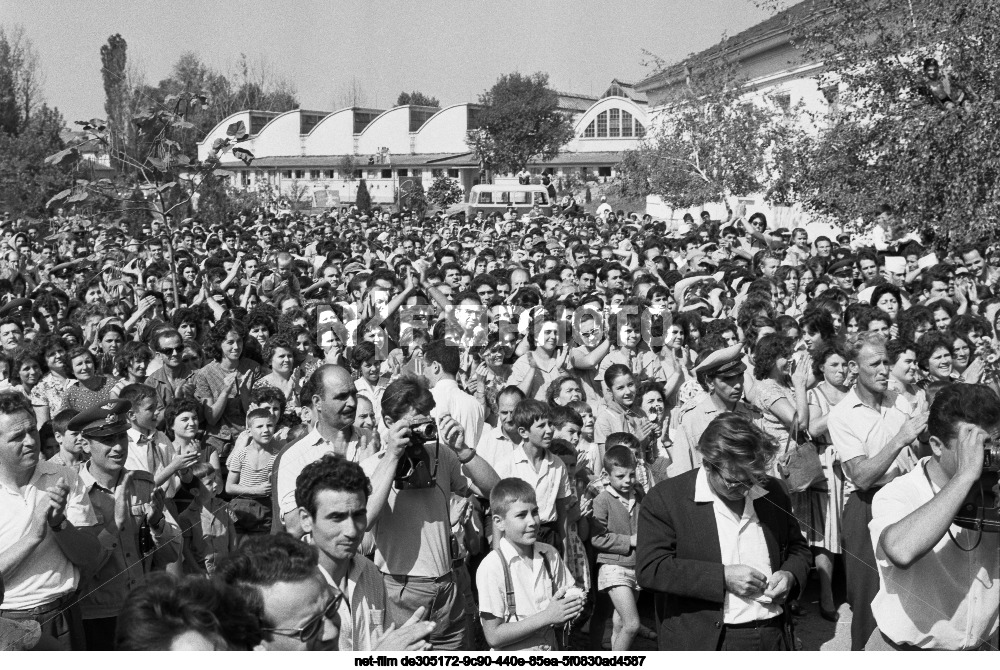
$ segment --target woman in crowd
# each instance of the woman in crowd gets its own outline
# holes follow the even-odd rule
[[[124,386],[124,381],[110,374],[99,374],[96,369],[94,357],[90,350],[83,347],[77,346],[67,353],[73,375],[76,382],[67,390],[63,407],[80,412],[92,406],[107,404],[112,397],[117,397],[117,390]]]
[[[289,339],[281,335],[269,338],[263,350],[264,359],[270,367],[270,372],[258,379],[255,383],[255,388],[269,386],[277,389],[284,394],[288,407],[295,409],[301,406],[299,395],[301,390],[301,374],[296,366],[296,349]]]

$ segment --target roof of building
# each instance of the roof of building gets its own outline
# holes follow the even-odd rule
[[[747,29],[733,36],[726,38],[709,48],[691,55],[682,61],[664,67],[635,85],[639,91],[646,91],[683,74],[686,65],[694,61],[709,60],[723,53],[736,53],[761,42],[789,33],[794,24],[804,18],[822,13],[831,8],[831,0],[802,0],[802,1]]]
[[[601,98],[616,96],[627,98],[638,104],[647,104],[648,100],[646,94],[636,89],[636,84],[621,81],[616,78],[611,83]]]
[[[558,98],[558,106],[560,109],[581,112],[587,111],[598,99],[597,97],[580,94],[561,92],[557,92]]]
[[[239,161],[222,161],[220,169],[293,169],[303,168],[318,169],[341,168],[347,158],[354,159],[355,169],[363,170],[372,169],[384,169],[441,165],[449,167],[476,167],[480,164],[472,151],[464,153],[410,154],[388,154],[385,162],[370,165],[360,156],[334,155],[306,156],[276,156],[257,158],[249,168]],[[619,162],[621,155],[618,151],[597,151],[593,152],[562,152],[555,160],[546,162],[536,161],[532,165],[551,164],[578,166],[588,166]]]

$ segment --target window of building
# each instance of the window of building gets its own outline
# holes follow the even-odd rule
[[[381,178],[386,179],[391,179],[392,177],[392,170],[390,169],[384,169],[380,171]]]
[[[605,167],[598,167],[598,177],[612,177],[612,169],[609,165]]]
[[[636,138],[641,138],[645,136],[646,130],[644,126],[637,120],[634,123],[634,130]]]
[[[443,176],[444,174],[444,170],[439,168],[435,169],[432,169],[431,172],[433,178],[438,178]]]
[[[304,179],[304,174],[305,174],[303,170],[295,170],[294,173],[294,178],[297,179]]]
[[[621,135],[620,128],[620,110],[616,108],[609,110],[609,137],[618,137]]]
[[[586,138],[591,138],[595,137],[595,123],[593,120],[586,128],[582,136]]]
[[[409,172],[408,169],[399,169],[397,172],[399,177],[405,177],[409,176]]]
[[[448,169],[447,174],[448,172],[448,177],[453,178],[459,178],[459,170],[457,169]]]
[[[790,93],[784,92],[780,93],[776,93],[770,97],[776,108],[784,114],[788,114],[791,110],[791,98]]]
[[[287,179],[291,179],[293,175],[292,171],[288,170],[282,172],[282,176]]]
[[[379,178],[379,172],[375,170],[368,170],[367,173],[367,179],[371,180]]]
[[[598,115],[596,120],[597,124],[597,137],[608,137],[608,112],[603,112]]]
[[[633,137],[633,117],[629,112],[622,110],[621,113],[621,137]]]
[[[363,175],[361,170],[355,170],[353,173],[353,177],[356,179],[360,179],[364,176]]]
[[[334,179],[336,175],[336,171],[334,170],[326,170],[325,173],[325,178],[328,179]]]
[[[240,171],[241,178],[241,182],[243,186],[248,186],[250,182],[250,173],[247,171]]]

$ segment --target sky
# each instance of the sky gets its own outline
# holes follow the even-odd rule
[[[473,102],[503,74],[515,71],[549,73],[551,86],[560,91],[599,96],[613,79],[636,82],[651,73],[643,48],[671,63],[715,44],[726,34],[732,36],[769,16],[749,0],[593,0],[493,1],[305,0],[261,1],[173,0],[169,3],[111,0],[3,0],[0,4],[0,26],[21,25],[40,55],[45,101],[61,110],[67,122],[104,116],[104,97],[99,50],[111,34],[120,33],[128,43],[128,56],[152,85],[166,77],[182,52],[193,51],[209,66],[226,73],[244,53],[252,63],[263,63],[294,86],[303,109],[333,111],[354,81],[361,89],[366,105],[391,108],[400,91],[418,90],[447,104]]]

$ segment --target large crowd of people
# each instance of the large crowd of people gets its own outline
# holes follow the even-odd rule
[[[795,650],[800,617],[837,619],[843,570],[853,649],[995,648],[1000,594],[996,473],[1000,468],[1000,366],[1000,246],[942,246],[880,206],[865,229],[811,239],[804,228],[774,229],[761,212],[667,222],[601,205],[591,215],[571,201],[550,217],[523,210],[464,216],[350,208],[318,214],[248,211],[231,221],[90,219],[64,212],[43,221],[0,217],[0,640],[3,649],[144,650],[631,650],[643,637],[661,650]]]

